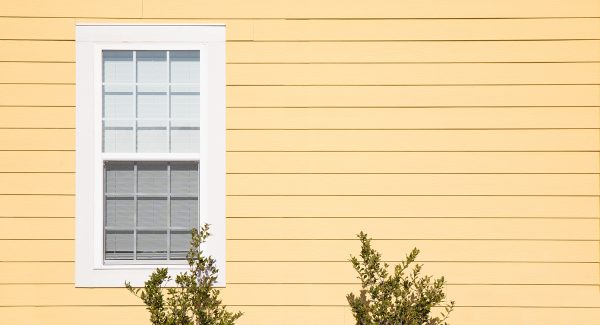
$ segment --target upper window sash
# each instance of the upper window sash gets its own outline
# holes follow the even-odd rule
[[[115,159],[120,160],[121,155],[133,158],[127,160],[171,160],[171,156],[175,160],[199,160],[208,145],[209,116],[208,111],[209,66],[210,58],[207,54],[207,45],[203,44],[177,43],[158,44],[143,42],[129,42],[125,43],[103,42],[94,45],[94,120],[96,133],[95,137],[94,150],[102,161]],[[110,50],[133,51],[199,51],[200,80],[199,91],[199,149],[194,152],[136,152],[136,150],[121,152],[105,152],[104,147],[104,90],[103,51],[112,51]],[[133,120],[133,132],[137,132],[137,114]],[[134,78],[132,85],[137,88],[137,83]],[[167,141],[170,142],[170,135],[167,134]],[[170,116],[167,122],[171,122]],[[137,64],[134,59],[133,65]],[[132,94],[135,96],[136,90]],[[137,98],[133,98],[137,103]],[[134,142],[134,146],[138,145]]]
[[[201,98],[207,94],[201,92],[201,63],[200,50],[142,50],[138,49],[126,50],[112,50],[102,49],[103,74],[102,79],[103,153],[200,153],[200,130]]]

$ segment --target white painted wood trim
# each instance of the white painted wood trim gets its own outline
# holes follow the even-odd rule
[[[139,287],[156,267],[169,267],[170,273],[175,274],[186,269],[185,265],[104,264],[103,258],[103,160],[200,160],[200,224],[210,223],[212,235],[202,249],[216,259],[219,270],[217,286],[225,286],[225,241],[225,26],[215,24],[159,24],[155,25],[113,24],[77,24],[76,31],[76,206],[76,277],[75,282],[77,287],[121,287],[126,280]],[[201,133],[200,154],[121,154],[101,152],[102,142],[101,53],[102,49],[119,49],[142,50],[156,49],[167,50],[197,49],[201,51]]]
[[[147,24],[77,24],[76,41],[97,43],[102,42],[156,42],[165,44],[168,43],[217,43],[224,42],[225,29],[224,25],[186,24],[157,24],[153,25]]]

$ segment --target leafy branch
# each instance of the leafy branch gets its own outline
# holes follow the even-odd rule
[[[435,279],[427,275],[421,275],[422,265],[418,264],[411,268],[420,251],[415,247],[393,270],[393,274],[388,272],[389,265],[381,260],[381,254],[371,247],[371,238],[361,231],[357,236],[361,243],[360,259],[352,255],[350,260],[361,282],[361,289],[358,297],[353,293],[347,294],[347,299],[351,307],[357,325],[448,325],[446,321],[454,306],[454,301],[441,305],[445,298],[444,287],[446,283],[443,277]],[[437,317],[430,316],[431,308],[442,306],[445,310]]]
[[[234,313],[227,311],[219,298],[219,290],[213,287],[217,279],[218,271],[215,260],[212,256],[205,257],[200,247],[206,240],[209,235],[209,227],[206,223],[200,230],[192,229],[192,238],[190,248],[186,257],[190,269],[175,276],[175,287],[165,289],[167,283],[173,279],[168,274],[167,268],[157,268],[145,282],[143,288],[133,288],[129,282],[124,283],[127,289],[142,300],[150,314],[150,320],[153,325],[233,325],[238,318],[242,316],[241,312]]]

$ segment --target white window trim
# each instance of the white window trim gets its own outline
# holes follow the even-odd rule
[[[103,160],[200,160],[200,181],[199,208],[200,224],[209,223],[211,235],[201,249],[215,258],[219,273],[216,286],[225,286],[225,92],[225,26],[221,24],[144,24],[77,24],[76,29],[76,250],[75,259],[76,269],[75,286],[80,287],[122,287],[125,281],[130,281],[135,286],[140,286],[157,267],[168,267],[170,275],[174,275],[187,269],[187,265],[105,264],[103,253]],[[141,50],[153,49],[170,50],[197,49],[201,51],[201,121],[200,127],[201,145],[200,154],[140,154],[130,155],[131,159],[125,154],[102,153],[102,131],[101,54],[103,49],[118,49]]]

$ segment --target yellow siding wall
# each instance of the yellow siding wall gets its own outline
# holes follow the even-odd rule
[[[225,22],[227,26],[228,209],[227,230],[228,287],[223,292],[224,302],[245,313],[239,324],[354,324],[344,297],[357,283],[347,258],[359,248],[354,235],[362,229],[369,233],[387,261],[397,261],[413,246],[421,247],[426,272],[448,277],[447,295],[458,302],[451,324],[600,324],[600,205],[600,2],[596,0],[382,0],[378,1],[318,0],[287,1],[110,0],[0,1],[0,324],[147,324],[146,311],[124,288],[76,289],[74,283],[75,22]]]

